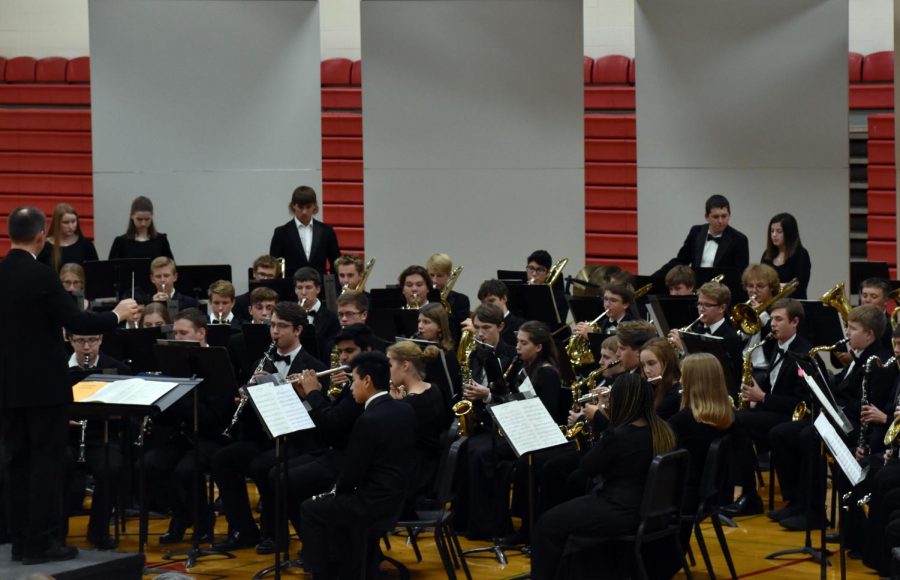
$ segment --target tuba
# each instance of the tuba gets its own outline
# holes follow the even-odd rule
[[[776,294],[756,307],[752,307],[749,302],[737,304],[733,307],[730,321],[734,326],[738,328],[746,335],[751,336],[757,334],[763,326],[759,315],[766,310],[778,300],[794,293],[799,286],[799,282],[796,277],[786,284],[784,288]]]
[[[820,302],[837,310],[846,326],[851,306],[845,291],[844,282],[839,282],[833,287],[820,297]]]

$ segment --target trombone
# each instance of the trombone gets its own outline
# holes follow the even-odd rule
[[[347,286],[343,287],[341,294],[344,294],[351,291],[356,292],[364,292],[367,281],[374,267],[376,261],[375,258],[370,258],[366,264],[363,272],[356,286],[352,289]]]

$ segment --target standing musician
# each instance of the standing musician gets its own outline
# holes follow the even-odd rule
[[[742,487],[741,495],[736,502],[722,508],[722,512],[732,517],[758,514],[763,512],[763,503],[757,492],[754,453],[754,445],[757,452],[769,448],[769,433],[778,425],[791,422],[795,408],[802,401],[807,401],[808,387],[804,379],[798,375],[799,366],[789,353],[804,357],[812,347],[805,338],[796,333],[804,315],[803,305],[796,300],[782,297],[772,305],[769,323],[772,339],[754,351],[763,353],[763,371],[757,374],[759,380],[750,376],[750,382],[741,382],[742,409],[736,412],[736,421],[732,470],[736,484]],[[777,470],[780,463],[799,461],[796,456],[778,454],[772,458]],[[789,504],[791,516],[799,514],[796,507]],[[786,517],[787,511],[779,514]]]
[[[97,314],[80,311],[63,288],[55,271],[35,259],[45,243],[46,222],[42,212],[35,207],[18,207],[11,212],[7,222],[10,250],[0,265],[0,314],[5,332],[0,333],[0,445],[3,451],[12,560],[33,564],[77,558],[78,548],[65,545],[60,539],[61,504],[63,489],[69,406],[73,399],[67,371],[62,327],[84,334],[95,334],[114,329],[118,322],[135,317],[139,306],[132,300],[123,300],[110,312]]]
[[[790,531],[803,531],[810,527],[818,527],[824,517],[824,505],[825,483],[816,469],[812,489],[807,488],[806,474],[815,458],[810,456],[811,442],[813,435],[811,422],[808,418],[802,421],[782,423],[772,428],[769,434],[769,442],[776,458],[775,466],[778,474],[783,496],[792,510],[771,513],[770,517],[777,520],[782,527]],[[834,377],[832,391],[838,404],[856,428],[846,439],[853,442],[858,441],[858,433],[865,362],[873,354],[885,361],[887,353],[877,338],[882,334],[885,321],[884,312],[872,305],[863,305],[851,310],[848,317],[847,337],[853,359],[848,367]],[[809,521],[805,510],[799,509],[808,497],[813,510],[813,520]]]
[[[456,356],[456,344],[452,338],[446,311],[441,304],[430,303],[419,310],[418,323],[416,339],[432,342],[438,347],[438,354],[433,358],[427,358],[425,364],[426,375],[442,394],[445,404],[444,408],[445,412],[449,412],[451,401],[458,400],[462,387],[459,365]]]
[[[184,397],[153,419],[153,431],[146,440],[145,471],[149,498],[159,510],[171,509],[172,514],[167,532],[160,536],[159,541],[163,545],[183,542],[186,529],[192,526],[199,542],[206,543],[212,540],[215,515],[208,504],[205,484],[197,481],[196,474],[209,471],[211,457],[220,448],[219,435],[227,423],[230,402],[214,395],[201,385],[198,399],[199,439],[194,443],[194,397]],[[198,308],[188,308],[178,313],[173,323],[175,340],[196,341],[203,348],[207,347],[206,338],[207,318]],[[199,521],[194,521],[194,489],[199,485],[197,490]],[[199,466],[195,455],[195,443],[199,450]]]
[[[254,260],[251,270],[252,280],[257,281],[274,279],[279,275],[278,264],[272,256],[268,255],[263,255]],[[249,322],[250,318],[248,314],[248,310],[251,305],[250,292],[247,292],[236,297],[233,311],[239,320],[245,322]]]
[[[556,578],[561,565],[564,551],[571,534],[588,534],[604,537],[616,536],[635,532],[639,521],[639,513],[648,471],[654,456],[671,451],[675,446],[675,437],[670,427],[655,414],[653,407],[653,393],[651,387],[634,374],[622,374],[615,381],[609,395],[609,429],[581,461],[581,469],[590,477],[601,477],[601,482],[592,491],[548,510],[537,520],[532,546],[532,578],[539,580]],[[604,559],[604,565],[595,571],[608,570],[611,577],[620,577],[608,564],[615,564],[615,558]]]
[[[138,196],[132,201],[129,220],[126,233],[115,238],[111,247],[108,259],[134,258],[153,259],[159,257],[166,257],[174,259],[166,234],[158,232],[155,227],[153,216],[154,210],[152,201],[144,196]]]
[[[237,440],[218,451],[212,458],[212,472],[219,488],[220,495],[231,532],[236,533],[242,548],[256,543],[257,554],[270,554],[275,552],[273,508],[275,504],[275,492],[269,476],[270,470],[278,463],[273,446],[253,412],[246,410],[238,418],[239,434]],[[300,338],[306,324],[306,314],[297,303],[283,301],[275,304],[269,328],[275,351],[271,358],[263,357],[257,365],[258,371],[250,382],[285,382],[288,376],[310,369],[317,371],[325,370],[325,365],[311,356],[301,347]],[[288,438],[291,455],[301,455],[319,447],[312,436],[304,432]],[[254,521],[246,489],[245,477],[250,477],[256,484],[263,507],[259,529]],[[213,546],[225,550],[232,539],[231,534],[224,544]]]
[[[694,272],[689,266],[683,265],[675,265],[665,274],[665,283],[669,296],[689,296],[694,294],[696,286],[696,278]]]
[[[93,243],[84,236],[81,230],[79,218],[74,208],[70,204],[62,203],[55,207],[52,218],[50,233],[41,252],[38,256],[38,260],[58,270],[65,264],[72,263],[82,265],[85,261],[98,260],[98,255]]]
[[[776,271],[781,283],[785,284],[795,278],[800,282],[794,296],[798,299],[806,299],[811,269],[811,265],[809,253],[800,240],[798,224],[794,216],[788,213],[779,213],[771,218],[767,232],[766,248],[761,259],[761,263],[771,265]]]
[[[333,495],[305,500],[301,506],[301,539],[305,564],[314,579],[332,578],[339,569],[341,578],[361,577],[362,563],[358,561],[362,542],[369,543],[364,531],[372,530],[377,534],[394,526],[405,499],[405,492],[414,467],[416,417],[410,406],[389,397],[390,363],[384,354],[373,352],[359,354],[353,361],[351,392],[356,403],[364,406],[364,410],[353,426]]]
[[[340,327],[337,316],[326,308],[319,298],[322,288],[322,279],[318,271],[310,267],[304,267],[297,270],[293,275],[296,296],[299,304],[307,314],[307,322],[313,329],[315,333],[318,358],[325,358],[330,351],[332,342]]]
[[[114,549],[118,543],[109,536],[109,524],[115,497],[119,490],[119,481],[123,464],[122,449],[117,438],[110,436],[108,457],[103,438],[102,421],[89,421],[86,427],[75,421],[71,422],[69,451],[67,459],[67,501],[63,504],[73,509],[80,508],[86,485],[86,472],[75,468],[82,463],[95,480],[87,531],[87,541],[100,550]],[[132,375],[131,369],[123,363],[101,352],[103,335],[81,335],[67,332],[68,339],[74,351],[68,362],[69,370],[102,370],[113,369],[117,375]],[[116,420],[110,426],[110,433],[118,433]],[[68,519],[63,519],[63,527],[68,528]],[[83,446],[81,442],[82,428],[85,436]]]
[[[749,246],[747,237],[729,225],[730,217],[730,203],[723,195],[713,195],[705,201],[705,216],[706,224],[692,226],[677,255],[655,272],[653,276],[663,277],[674,265],[687,265],[694,268],[707,267],[732,268],[742,272],[749,263]]]
[[[308,266],[313,268],[323,277],[326,272],[326,261],[330,264],[331,271],[335,271],[335,262],[340,254],[337,237],[333,227],[313,218],[319,211],[316,192],[309,186],[299,186],[294,190],[288,209],[294,215],[290,221],[274,230],[270,246],[269,255],[285,259],[285,272],[296,272],[299,268]]]
[[[415,265],[410,265],[402,271],[398,277],[398,281],[405,303],[405,308],[418,309],[428,303],[428,295],[433,289],[433,284],[427,270],[421,266]]]
[[[425,264],[427,270],[435,289],[443,293],[450,279],[453,269],[453,263],[448,254],[438,253],[429,257]],[[470,310],[470,302],[469,297],[452,289],[447,296],[447,302],[450,307],[449,318],[450,326],[454,339],[458,341],[461,333],[460,324],[468,317]]]

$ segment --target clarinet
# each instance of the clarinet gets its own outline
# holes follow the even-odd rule
[[[88,421],[84,418],[78,422],[80,426],[79,445],[79,453],[77,459],[78,463],[86,463],[86,434]],[[83,356],[83,367],[88,368],[90,364],[90,355],[86,352]]]
[[[877,355],[872,355],[866,360],[864,370],[861,392],[861,399],[860,404],[861,408],[870,405],[867,397],[868,391],[869,381],[873,366],[883,368],[883,363]],[[863,455],[869,455],[870,449],[868,441],[868,437],[870,426],[868,422],[861,421],[857,448],[862,450]]]
[[[249,395],[244,393],[242,388],[240,396],[240,400],[231,420],[230,423],[221,434],[224,438],[232,439],[231,430],[236,426],[239,419],[250,398]],[[256,368],[253,372],[250,381],[254,381],[253,377],[262,370],[266,362],[272,360],[271,357],[277,345],[273,340],[270,345],[261,358]]]

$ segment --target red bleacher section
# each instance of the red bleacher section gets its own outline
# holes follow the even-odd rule
[[[88,237],[92,236],[92,205],[89,58],[0,58],[0,255],[5,255],[10,242],[5,237],[5,218],[13,207],[26,203],[37,205],[50,214],[56,204],[64,201],[76,206]],[[631,271],[637,272],[637,211],[635,93],[635,61],[623,55],[610,55],[598,58],[584,57],[585,151],[585,249],[588,263],[616,264]],[[343,248],[360,253],[364,251],[361,61],[330,59],[321,62],[323,218],[336,227]],[[895,263],[895,222],[893,146],[893,115],[883,114],[869,116],[868,258]],[[849,53],[850,108],[854,110],[893,110],[893,51],[864,55]]]

